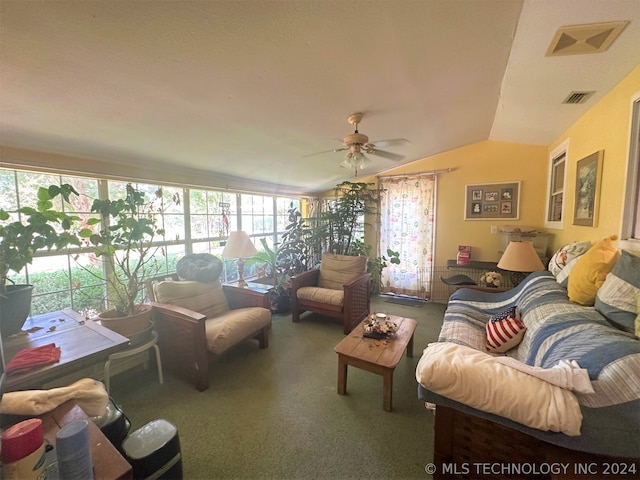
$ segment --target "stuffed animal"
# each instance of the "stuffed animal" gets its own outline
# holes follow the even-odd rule
[[[485,284],[485,286],[490,287],[499,288],[502,283],[502,275],[499,273],[494,271],[484,272],[480,279],[480,282]]]

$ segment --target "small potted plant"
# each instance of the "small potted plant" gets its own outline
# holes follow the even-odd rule
[[[81,229],[80,235],[94,251],[96,256],[104,261],[108,310],[98,315],[103,325],[129,338],[145,334],[151,330],[151,306],[142,304],[142,294],[147,279],[157,274],[160,269],[154,256],[159,247],[153,244],[154,239],[164,236],[164,230],[158,225],[157,216],[158,211],[157,203],[162,201],[162,189],[156,190],[154,199],[148,200],[145,193],[134,188],[131,184],[127,184],[125,198],[114,200],[94,200],[90,212],[99,214],[98,218],[92,218],[87,221],[88,226],[100,224],[100,228],[97,232],[89,228]],[[179,198],[173,198],[175,202],[179,203]]]
[[[29,313],[31,304],[32,285],[14,283],[8,277],[11,271],[19,274],[25,266],[32,263],[34,255],[38,250],[44,249],[51,250],[52,248],[61,249],[71,245],[80,245],[80,241],[71,230],[75,222],[81,219],[53,209],[53,200],[60,195],[67,204],[72,194],[79,195],[75,188],[69,184],[45,186],[38,189],[38,201],[36,207],[25,206],[18,210],[21,217],[18,221],[7,211],[0,209],[0,303],[1,333],[3,337],[19,332]]]

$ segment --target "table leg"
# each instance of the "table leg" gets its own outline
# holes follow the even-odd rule
[[[392,401],[393,379],[393,369],[388,369],[383,374],[383,409],[388,412],[391,412],[392,408]]]
[[[407,357],[413,357],[413,349],[414,339],[414,335],[412,334],[408,343],[407,348]]]
[[[338,379],[337,390],[338,394],[343,395],[346,393],[347,376],[347,372],[348,364],[344,359],[342,355],[338,355]]]

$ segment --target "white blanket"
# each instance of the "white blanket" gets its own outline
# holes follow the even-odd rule
[[[429,344],[424,351],[416,370],[416,380],[428,390],[477,409],[499,415],[533,428],[563,433],[570,436],[579,436],[582,416],[577,399],[572,392],[500,363],[496,357],[469,347],[451,343],[440,342]]]
[[[520,371],[536,377],[554,385],[567,389],[581,393],[594,393],[587,370],[580,367],[576,361],[572,360],[561,360],[556,365],[549,369],[540,367],[531,366],[511,357],[505,356],[494,357],[498,362]]]

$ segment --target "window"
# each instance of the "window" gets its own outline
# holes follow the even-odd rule
[[[551,154],[550,157],[549,176],[545,225],[550,228],[563,228],[564,195],[566,184],[566,161],[568,154],[568,140],[559,145]]]
[[[221,256],[229,232],[241,229],[245,230],[260,250],[259,238],[265,238],[270,246],[279,240],[286,230],[288,209],[292,206],[300,209],[300,199],[168,186],[132,182],[136,188],[152,196],[161,190],[163,199],[158,214],[166,236],[154,241],[159,247],[155,255],[161,273],[175,271],[175,263],[186,253],[208,253]],[[32,264],[27,266],[19,275],[12,274],[11,279],[19,283],[31,283],[35,285],[32,305],[32,315],[69,307],[78,312],[90,308],[100,310],[104,308],[103,262],[97,260],[90,247],[72,250],[72,254],[38,251]],[[11,221],[20,217],[17,211],[21,206],[35,205],[38,187],[44,185],[70,183],[81,195],[71,197],[71,208],[60,201],[54,206],[80,217],[85,223],[92,215],[91,206],[95,198],[125,198],[127,181],[109,181],[86,177],[61,175],[31,171],[27,172],[0,168],[0,207],[12,215]],[[237,280],[236,259],[223,259],[225,264],[221,281],[230,282]],[[251,272],[245,271],[245,276],[249,277]]]
[[[625,192],[625,200],[623,217],[622,238],[634,242],[640,242],[640,91],[632,98],[631,107],[631,120],[629,154],[629,159]],[[639,248],[636,244],[635,249]]]

